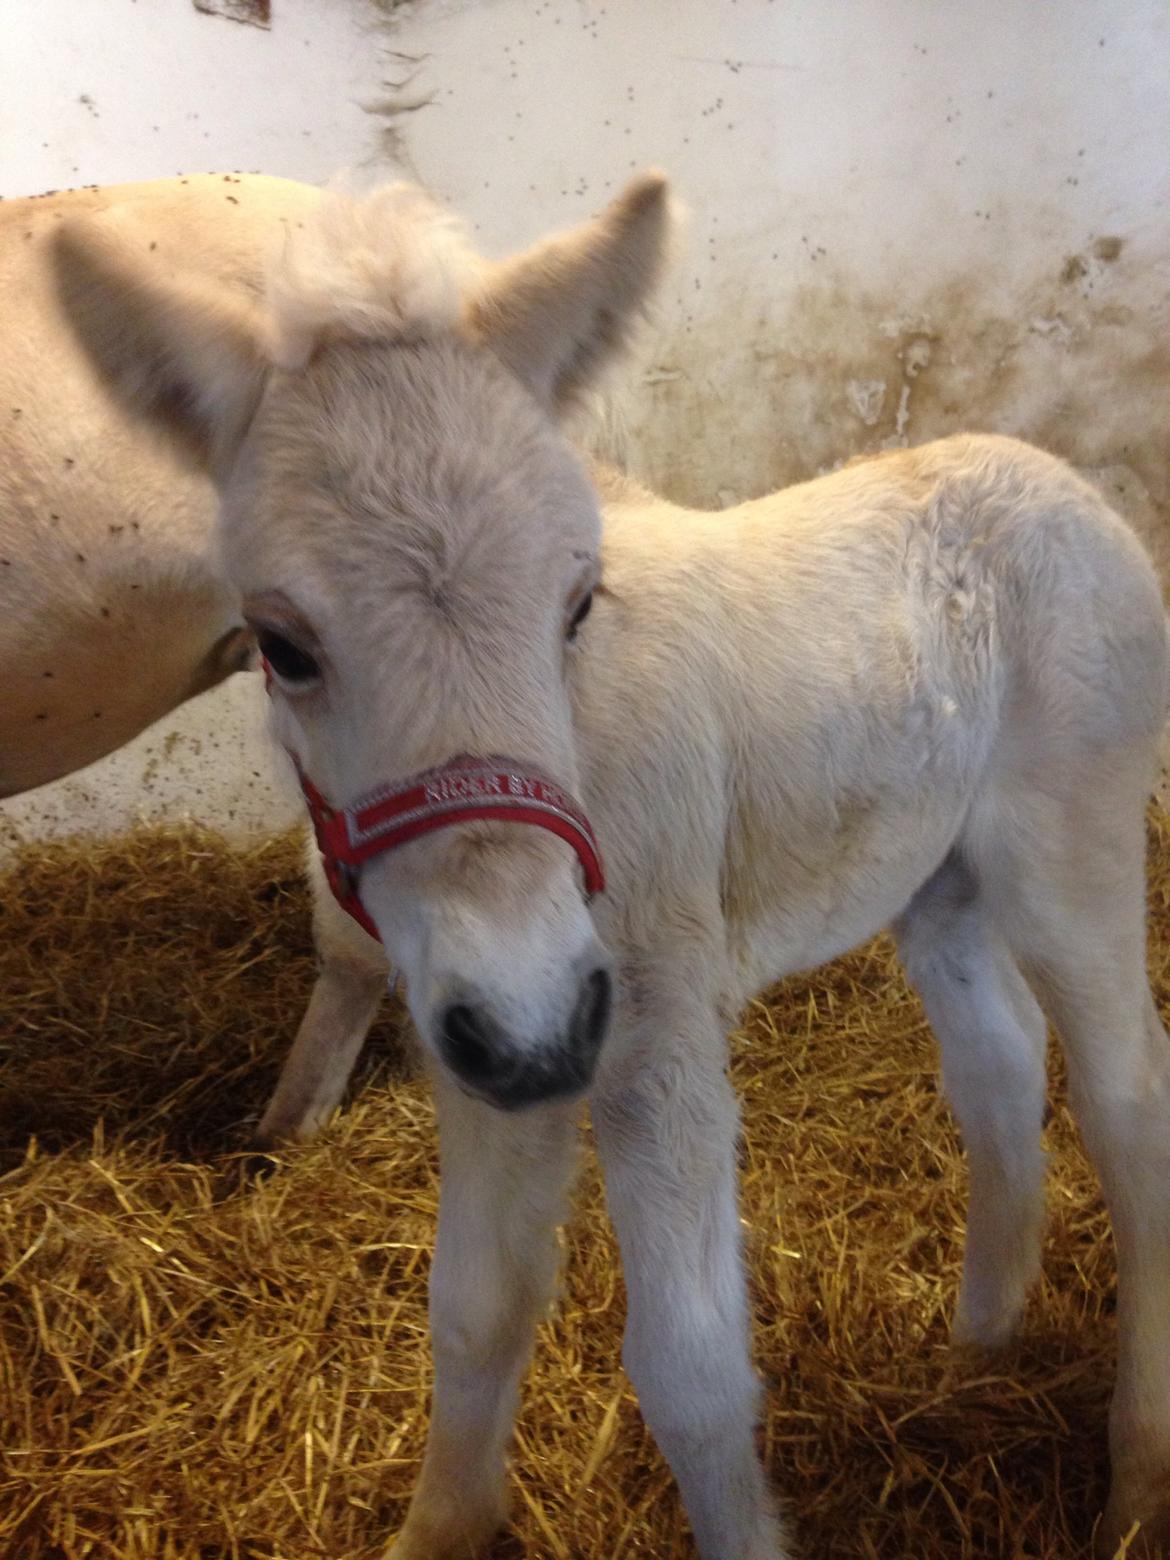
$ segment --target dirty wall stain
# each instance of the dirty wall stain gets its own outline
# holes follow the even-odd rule
[[[692,296],[681,319],[651,342],[651,364],[618,402],[626,454],[638,474],[682,503],[724,506],[814,476],[854,457],[964,431],[1006,432],[1049,448],[1083,470],[1140,531],[1170,585],[1170,472],[1166,433],[1170,420],[1170,289],[1164,261],[1137,261],[1123,234],[1091,236],[1074,255],[1055,253],[1046,269],[1005,296],[983,272],[877,292],[868,278],[841,270],[786,287],[757,266],[741,268],[729,257],[707,273],[700,306]],[[677,305],[667,298],[659,316],[671,322]]]
[[[192,0],[197,11],[207,14],[220,16],[226,19],[267,29],[271,26],[271,0]]]

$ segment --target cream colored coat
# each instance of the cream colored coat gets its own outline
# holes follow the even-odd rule
[[[213,685],[249,659],[237,595],[213,567],[215,490],[180,437],[130,418],[102,384],[63,315],[52,281],[48,244],[63,221],[83,213],[118,232],[169,273],[192,268],[230,288],[257,295],[279,225],[303,220],[319,201],[319,191],[277,179],[209,176],[124,187],[75,191],[0,203],[0,297],[4,313],[0,361],[0,795],[10,795],[63,775],[114,749],[187,698]]]

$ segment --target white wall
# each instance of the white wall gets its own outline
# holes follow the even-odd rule
[[[1164,450],[1170,402],[1170,218],[1164,149],[1170,144],[1170,16],[1161,0],[523,0],[276,0],[267,32],[197,13],[188,0],[0,0],[0,194],[209,168],[250,168],[320,180],[341,165],[406,170],[434,186],[470,218],[485,246],[498,251],[594,210],[633,169],[655,162],[670,171],[691,211],[686,250],[620,404],[635,465],[680,499],[720,504],[807,475],[860,451],[976,425],[1034,437],[1098,474],[1151,539],[1170,575],[1170,480]],[[141,771],[151,767],[149,805],[164,810],[196,801],[203,816],[274,819],[272,792],[253,781],[255,742],[233,765],[194,750],[211,739],[231,753],[254,724],[255,689],[240,685],[180,721],[167,758],[158,732],[123,761],[0,810],[0,825],[30,831],[130,818],[143,802]]]
[[[109,183],[209,170],[255,170],[318,182],[371,150],[371,121],[360,105],[368,91],[376,95],[382,33],[375,6],[338,0],[274,0],[275,24],[267,31],[197,12],[190,0],[0,0],[0,193],[7,196],[90,183]]]

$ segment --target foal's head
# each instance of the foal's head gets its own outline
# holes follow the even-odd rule
[[[357,204],[332,199],[274,272],[262,309],[214,291],[201,279],[160,278],[94,230],[67,229],[56,254],[63,294],[84,341],[113,387],[139,411],[169,421],[200,454],[221,488],[223,557],[271,668],[275,735],[335,807],[460,755],[503,755],[574,790],[579,780],[565,671],[599,576],[600,521],[595,496],[556,419],[621,341],[659,274],[669,226],[665,182],[653,175],[635,182],[598,220],[495,267],[474,260],[453,224],[416,190],[396,185]],[[425,1041],[470,1089],[503,1106],[574,1092],[588,1084],[609,1013],[610,976],[581,891],[581,870],[572,847],[549,831],[506,821],[472,821],[424,835],[361,865],[360,899],[406,983],[411,1008]]]

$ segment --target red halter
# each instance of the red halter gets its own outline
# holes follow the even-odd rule
[[[603,864],[594,832],[582,809],[559,785],[534,769],[497,756],[479,758],[462,755],[402,781],[373,790],[341,810],[332,808],[291,756],[305,797],[328,883],[340,906],[375,940],[380,934],[360,901],[357,870],[365,862],[426,833],[464,822],[488,820],[539,825],[563,839],[575,849],[584,871],[585,892],[591,898],[605,889]]]

